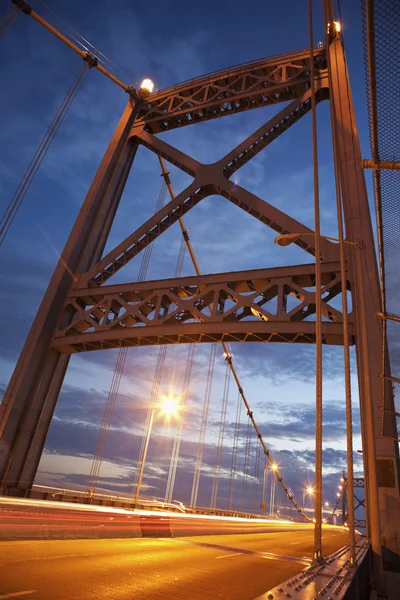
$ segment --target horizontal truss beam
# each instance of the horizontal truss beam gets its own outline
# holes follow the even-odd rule
[[[60,351],[67,353],[124,346],[225,341],[275,341],[305,343],[315,343],[315,322],[306,320],[315,316],[315,264],[259,270],[106,286],[72,290],[52,345]],[[324,316],[323,335],[325,344],[339,344],[343,343],[342,314],[329,302],[341,292],[339,263],[322,263],[322,286],[320,291]]]
[[[302,95],[310,86],[310,52],[306,50],[263,59],[200,77],[150,95],[138,115],[137,122],[142,125],[151,133],[157,133],[219,117],[277,103],[290,101]],[[317,80],[326,74],[326,53],[323,47],[314,48],[314,67]]]
[[[250,325],[246,323],[238,323],[234,332],[228,332],[222,325],[214,326],[206,324],[199,333],[199,326],[195,324],[185,324],[180,326],[178,334],[176,327],[167,326],[159,327],[150,327],[144,332],[144,328],[128,329],[123,332],[111,331],[103,334],[95,333],[88,333],[56,338],[53,345],[61,353],[68,354],[98,350],[104,350],[125,347],[160,345],[226,342],[224,343],[247,342],[273,342],[315,344],[315,322],[291,323],[283,323],[277,332],[277,323],[266,323],[254,322]],[[343,345],[343,336],[341,324],[333,323],[324,323],[322,327],[323,343],[330,345]]]

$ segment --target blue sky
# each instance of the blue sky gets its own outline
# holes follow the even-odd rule
[[[230,65],[308,46],[307,2],[290,0],[284,3],[255,2],[250,4],[183,1],[135,3],[124,0],[100,0],[96,3],[49,0],[47,4],[124,71],[118,75],[129,84],[151,76],[158,89]],[[0,385],[6,386],[54,266],[126,102],[126,94],[94,69],[88,75],[49,152],[0,251],[1,299]],[[32,20],[22,14],[1,42],[0,204],[5,208],[48,125],[82,64],[80,59]],[[298,494],[312,478],[314,410],[314,347],[238,344],[233,349],[236,365],[260,426],[281,467],[284,477]],[[65,487],[85,485],[115,364],[115,350],[72,357],[39,471],[37,482]],[[273,244],[274,232],[221,198],[211,196],[190,212],[186,221],[203,272],[229,271],[310,262],[310,257],[295,246],[283,249]],[[238,172],[239,184],[313,228],[313,203],[310,117],[306,117]],[[129,349],[101,474],[101,486],[127,492],[133,477],[158,349]],[[162,134],[165,140],[206,164],[220,158],[277,112],[275,108],[264,108]],[[324,348],[324,399],[325,497],[332,502],[345,460],[344,401],[341,348]],[[106,248],[112,248],[154,212],[161,181],[157,156],[140,147]],[[210,348],[204,345],[196,347],[193,373],[174,497],[189,500],[193,467]],[[369,156],[360,7],[358,0],[350,0],[343,8],[343,29],[363,154]],[[320,165],[321,231],[326,235],[336,235],[335,202],[328,102],[318,106]],[[173,433],[160,422],[155,428],[144,481],[149,495],[163,496]],[[207,470],[200,484],[200,502],[209,503],[225,366],[219,351],[214,381],[205,454]],[[173,276],[181,237],[176,224],[155,243],[147,279]],[[182,346],[168,349],[163,389],[173,380],[180,389],[188,349]],[[231,383],[223,466],[229,465],[237,395]],[[136,280],[140,264],[140,255],[116,276],[113,282]],[[189,177],[171,166],[172,183],[177,193],[187,184]],[[315,1],[315,43],[323,38],[321,4]],[[36,0],[31,5],[46,18],[50,13]],[[359,449],[358,412],[355,408],[355,446]],[[220,504],[225,502],[227,481],[225,477],[220,489]],[[183,273],[194,273],[186,257]],[[354,404],[358,394],[354,377]]]

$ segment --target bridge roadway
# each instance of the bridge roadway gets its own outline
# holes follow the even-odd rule
[[[246,520],[217,519],[172,513],[168,516],[164,513],[144,517],[146,510],[139,514],[118,510],[87,507],[85,511],[74,506],[54,508],[54,503],[39,502],[34,509],[31,502],[22,510],[21,502],[13,507],[1,502],[0,517],[0,533],[9,540],[0,542],[0,599],[25,597],[29,600],[179,600],[210,599],[253,600],[306,567],[311,561],[313,546],[313,525],[301,525],[289,522],[250,522]],[[325,526],[323,534],[325,556],[347,543],[347,532],[341,528]],[[66,537],[100,535],[97,539],[23,539],[42,536]],[[206,533],[219,530],[219,535],[189,535],[190,532]],[[127,538],[123,535],[135,535],[135,526],[143,537]],[[107,539],[100,539],[108,526]]]

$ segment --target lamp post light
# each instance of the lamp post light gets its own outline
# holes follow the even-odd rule
[[[314,494],[314,487],[312,486],[306,486],[308,487],[304,489],[303,494],[303,506],[305,506],[305,501],[307,496],[311,496],[311,498]]]
[[[375,438],[373,408],[370,377],[370,364],[368,350],[368,341],[366,321],[366,315],[361,255],[364,245],[362,240],[353,241],[320,235],[318,238],[339,242],[356,248],[355,268],[356,272],[356,279],[360,288],[360,303],[358,307],[360,319],[360,334],[362,341],[362,361],[364,374],[365,392],[365,438],[364,442],[368,451],[366,455],[366,465],[368,473],[366,489],[368,494],[369,514],[369,527],[373,552],[379,559],[380,565],[379,569],[381,572],[382,554],[380,531],[378,487],[377,482]],[[349,536],[351,556],[351,562],[355,563],[355,551],[354,507],[353,496],[354,478],[352,460],[352,442],[348,440],[348,487],[350,491],[348,495],[349,509]],[[287,246],[304,237],[316,237],[315,233],[308,232],[304,233],[295,233],[283,234],[275,238],[274,242],[281,246]],[[350,374],[346,372],[345,376],[349,380]],[[346,401],[350,404],[351,408],[351,399]],[[344,270],[342,265],[342,280]],[[347,293],[344,288],[342,294]],[[316,289],[317,294],[321,292]]]
[[[272,472],[271,490],[270,493],[270,515],[274,514],[275,506],[275,500],[276,482],[276,478],[272,475],[278,470],[278,466],[276,463],[272,463],[270,467]]]
[[[265,465],[264,468],[263,480],[262,501],[262,509],[265,515],[266,509],[266,497],[268,482],[268,477],[269,469],[268,465]]]
[[[151,411],[149,423],[144,447],[142,460],[135,493],[134,499],[135,505],[137,502],[139,497],[146,459],[149,445],[150,437],[156,413],[159,411],[168,416],[172,416],[177,415],[180,408],[179,401],[175,396],[167,396],[165,397],[161,397],[161,402],[156,404],[151,407]]]

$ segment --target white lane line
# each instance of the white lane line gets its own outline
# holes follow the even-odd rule
[[[0,595],[0,600],[11,598],[19,597],[31,594],[36,592],[36,590],[27,590],[25,591],[15,592],[3,595]]]
[[[301,543],[299,542],[292,542],[294,543],[290,543],[290,545],[296,545]]]
[[[236,553],[232,553],[215,557],[217,559],[225,558],[230,557],[241,555],[243,554],[242,552],[238,552]]]

